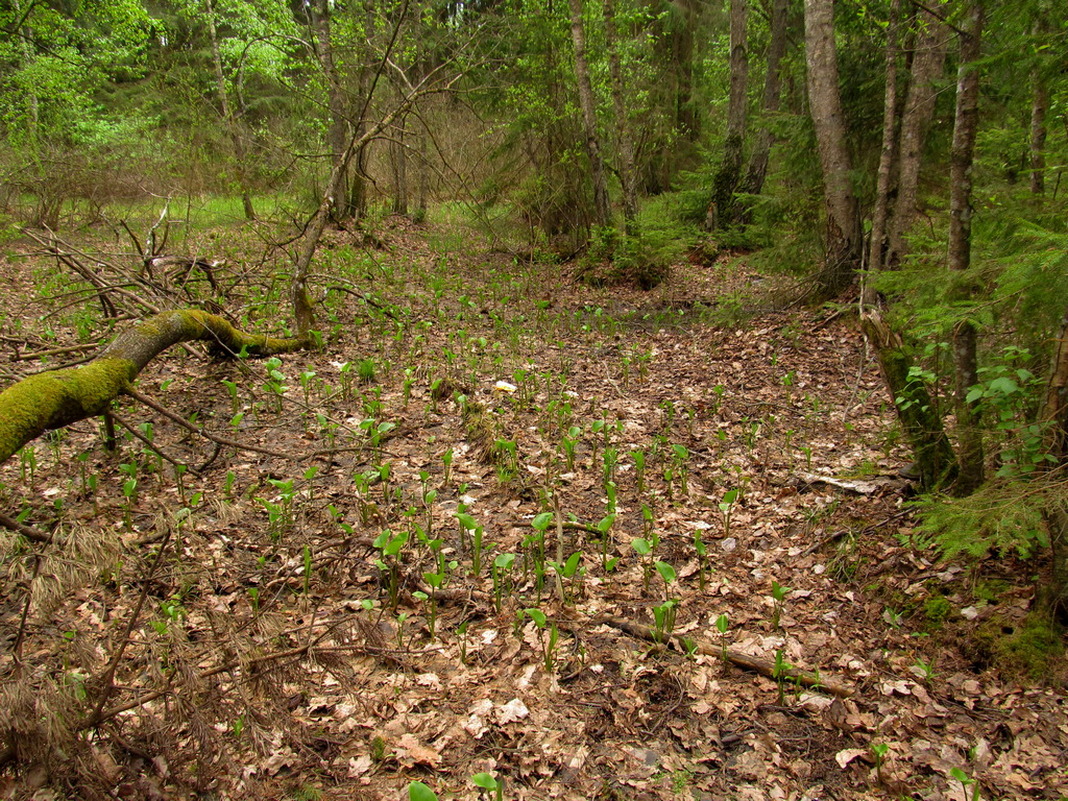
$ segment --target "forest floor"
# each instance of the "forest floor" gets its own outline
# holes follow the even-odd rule
[[[135,400],[123,400],[116,413],[145,439],[120,431],[119,451],[108,455],[93,420],[41,440],[0,468],[2,508],[54,533],[58,543],[31,547],[4,533],[0,606],[0,725],[13,733],[0,783],[3,798],[402,799],[416,780],[444,799],[494,798],[471,780],[503,783],[502,799],[979,799],[1068,797],[1068,717],[1063,674],[1026,675],[1027,617],[1041,563],[992,556],[978,564],[942,562],[915,528],[904,450],[889,399],[850,309],[779,309],[771,284],[739,260],[677,265],[668,281],[652,291],[585,287],[556,266],[462,251],[464,233],[391,220],[373,248],[335,231],[319,257],[320,281],[334,285],[323,308],[324,349],[279,358],[210,361],[199,347],[173,349],[148,365],[138,392],[240,448],[210,442]],[[56,261],[23,253],[0,265],[0,381],[42,367],[25,353],[93,341],[103,333],[98,313]],[[267,332],[287,318],[284,280],[252,269],[250,242],[220,254],[218,299],[245,329]],[[770,677],[721,659],[724,650],[767,660]],[[814,688],[790,677],[797,669],[819,677]],[[627,622],[654,628],[660,622],[660,643]]]

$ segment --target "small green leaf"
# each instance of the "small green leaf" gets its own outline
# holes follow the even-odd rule
[[[545,531],[551,523],[553,519],[553,513],[549,512],[543,512],[534,517],[531,524],[534,529],[540,531]]]
[[[639,555],[646,556],[651,552],[651,545],[645,538],[636,538],[631,543],[632,547]]]
[[[483,789],[493,791],[498,788],[498,781],[490,773],[479,773],[471,776],[471,781],[477,786]]]
[[[524,614],[532,619],[539,628],[544,628],[547,624],[547,617],[542,610],[535,608],[529,608],[524,610]]]
[[[663,561],[656,561],[654,566],[663,579],[668,584],[673,583],[677,577],[674,567],[668,563]]]
[[[410,783],[408,790],[409,801],[437,801],[438,797],[426,784],[418,781],[414,781]]]

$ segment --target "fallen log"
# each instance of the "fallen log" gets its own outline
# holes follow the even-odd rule
[[[838,681],[816,673],[801,670],[791,666],[780,669],[774,661],[755,656],[732,649],[725,649],[694,638],[674,634],[669,637],[682,649],[716,657],[743,669],[750,670],[773,679],[801,685],[811,689],[823,691],[838,697],[848,697],[853,695],[853,689]],[[652,627],[623,618],[606,615],[597,618],[595,622],[604,623],[636,637],[654,642],[664,642],[663,637]]]
[[[215,350],[233,355],[243,351],[257,356],[293,352],[307,347],[307,338],[279,338],[248,334],[235,328],[224,318],[198,310],[175,310],[154,315],[120,334],[92,361],[84,365],[36,374],[17,382],[0,393],[0,463],[4,462],[27,443],[44,433],[105,412],[119,395],[123,394],[141,371],[154,357],[175,344],[198,340],[210,342]]]

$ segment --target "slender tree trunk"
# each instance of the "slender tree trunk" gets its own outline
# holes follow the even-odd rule
[[[1045,144],[1047,135],[1046,118],[1050,102],[1049,85],[1036,68],[1032,73],[1032,103],[1030,125],[1030,190],[1033,195],[1043,195],[1045,191]]]
[[[971,251],[971,206],[972,168],[978,123],[979,74],[978,68],[983,20],[982,0],[971,0],[964,26],[960,33],[960,49],[954,129],[951,151],[950,178],[950,222],[948,256],[949,269],[962,273],[969,268]],[[976,344],[977,334],[975,326],[968,320],[963,320],[954,327],[953,342],[956,406],[961,474],[957,486],[958,491],[967,494],[980,487],[984,477],[982,433],[980,429],[977,406],[967,400],[968,390],[978,382]]]
[[[392,206],[393,214],[407,215],[409,202],[408,173],[408,154],[405,140],[406,136],[405,121],[402,116],[399,121],[390,140],[390,148],[391,162],[394,181],[394,196]]]
[[[736,217],[736,212],[734,196],[741,178],[747,105],[746,91],[748,76],[747,31],[747,0],[729,0],[730,54],[729,58],[730,76],[727,129],[722,160],[713,182],[713,204],[710,210],[712,228],[724,228],[734,224]]]
[[[944,23],[928,10],[922,10],[916,18],[919,28],[916,37],[908,90],[901,118],[896,198],[888,231],[890,245],[885,260],[885,266],[891,270],[898,267],[906,252],[905,238],[912,226],[919,211],[918,190],[926,132],[934,112],[936,96],[936,83],[943,73],[949,33]],[[938,0],[934,0],[935,11],[941,6]]]
[[[327,87],[327,105],[330,118],[327,133],[327,145],[331,154],[331,165],[336,164],[343,154],[350,139],[347,103],[335,61],[332,42],[329,0],[312,0],[306,7],[315,42],[316,53]],[[350,202],[349,176],[347,170],[333,185],[330,213],[337,221],[351,220],[355,213]]]
[[[697,142],[700,132],[700,119],[693,99],[693,71],[694,35],[699,16],[700,0],[676,0],[679,18],[672,33],[672,43],[673,57],[671,66],[674,71],[675,96],[674,101],[675,121],[676,127],[684,140],[692,143]]]
[[[246,176],[246,153],[243,135],[229,98],[218,39],[215,12],[212,0],[206,0],[205,8],[217,91],[222,117],[232,143],[237,178],[241,193],[244,213],[247,220],[254,220],[256,217]]]
[[[586,53],[585,33],[583,23],[583,9],[582,0],[569,0],[571,16],[571,34],[574,52],[578,97],[583,119],[587,153],[590,163],[593,188],[595,224],[602,227],[608,227],[613,223],[605,171],[597,125],[596,112],[596,105]]]
[[[614,0],[604,0],[605,34],[610,73],[611,89],[619,165],[625,232],[632,237],[636,232],[635,226],[637,215],[637,177],[635,173],[635,151],[625,99],[625,89],[619,52]]]
[[[1054,459],[1049,469],[1056,470],[1068,464],[1068,310],[1061,319],[1060,331],[1054,346],[1050,375],[1041,420],[1045,425],[1047,451]],[[1044,517],[1050,539],[1052,560],[1050,585],[1046,590],[1040,593],[1044,606],[1063,622],[1068,623],[1068,509],[1063,495],[1054,490],[1050,494],[1044,513]]]
[[[766,121],[779,110],[781,101],[781,63],[786,51],[787,39],[787,22],[788,0],[772,0],[770,14],[770,39],[767,56],[767,63],[762,103],[764,119],[758,134],[743,187],[746,194],[757,195],[762,192],[767,173],[771,149],[775,139]],[[749,209],[745,209],[743,215],[744,221],[749,222]]]
[[[852,164],[845,137],[845,126],[839,91],[839,76],[833,26],[833,0],[805,0],[805,38],[808,96],[823,178],[826,214],[825,249],[825,263],[816,280],[816,297],[831,297],[836,295],[852,283],[860,258],[860,223],[858,206],[851,179]]]
[[[884,109],[882,131],[882,143],[878,168],[867,264],[869,272],[883,269],[887,244],[886,240],[891,186],[897,158],[897,120],[899,107],[897,95],[897,77],[900,52],[898,43],[900,19],[900,0],[892,0],[888,24],[885,54]],[[871,289],[870,282],[865,280],[862,303],[868,307],[876,302],[876,293]]]

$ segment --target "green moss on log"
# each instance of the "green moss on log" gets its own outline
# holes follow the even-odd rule
[[[82,419],[104,413],[112,401],[125,390],[152,358],[179,342],[199,340],[210,342],[216,350],[233,355],[242,351],[255,355],[264,355],[291,352],[307,347],[305,338],[284,339],[248,334],[235,328],[223,318],[198,310],[179,310],[164,313],[148,318],[117,336],[95,360],[84,366],[51,371],[26,378],[0,393],[0,463],[9,458],[25,444],[46,431],[60,428]]]

